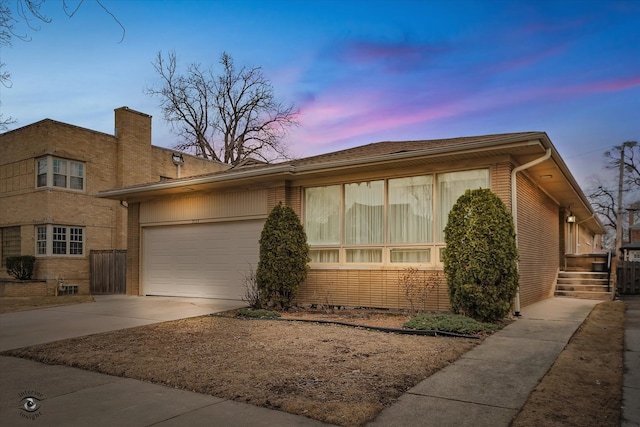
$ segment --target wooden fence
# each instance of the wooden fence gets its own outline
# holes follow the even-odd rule
[[[92,294],[126,294],[126,250],[91,250],[90,259],[90,290]]]
[[[618,264],[616,269],[617,285],[617,290],[618,294],[629,295],[636,295],[640,294],[640,262],[623,261]]]

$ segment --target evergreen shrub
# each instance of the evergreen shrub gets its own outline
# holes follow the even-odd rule
[[[467,190],[457,201],[450,212],[445,230],[445,239],[446,247],[443,252],[444,269],[447,279],[451,307],[454,313],[459,313],[481,321],[494,321],[504,318],[509,312],[511,303],[517,292],[519,276],[517,268],[518,256],[512,215],[502,201],[488,189]]]
[[[269,305],[284,309],[289,308],[301,283],[306,280],[309,260],[309,247],[307,243],[307,237],[299,218],[292,208],[277,204],[268,216],[261,234],[259,245],[259,261],[256,272],[256,281],[261,295]]]

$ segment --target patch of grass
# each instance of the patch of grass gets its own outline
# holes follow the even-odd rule
[[[471,318],[465,316],[452,314],[421,314],[411,319],[404,324],[404,328],[419,330],[430,330],[463,334],[490,334],[502,328],[495,324],[479,322]]]
[[[271,310],[261,309],[242,308],[237,310],[237,315],[242,317],[257,318],[279,318],[281,314],[276,311]]]

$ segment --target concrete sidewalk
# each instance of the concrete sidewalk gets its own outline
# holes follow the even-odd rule
[[[550,368],[573,334],[599,301],[564,298],[552,298],[523,309],[521,318],[489,338],[454,363],[423,381],[399,398],[397,403],[381,412],[369,426],[419,425],[424,426],[508,426],[533,389]],[[51,366],[14,358],[0,357],[0,425],[35,425],[26,417],[38,415],[44,425],[141,426],[300,426],[327,425],[306,418],[172,388],[60,366]],[[25,397],[32,397],[40,408],[32,413],[24,410]],[[4,315],[0,315],[0,330],[5,334]],[[152,322],[147,315],[136,318]]]
[[[241,307],[247,305],[239,301],[192,298],[156,297],[133,297],[122,295],[112,295],[108,296],[94,296],[95,302],[0,314],[0,351],[12,349],[75,337],[116,330],[214,313]]]
[[[506,427],[524,404],[533,389],[547,372],[577,329],[584,321],[598,301],[564,298],[551,298],[522,309],[522,317],[490,337],[449,366],[426,379],[400,397],[397,403],[384,410],[369,426],[405,426],[414,425],[439,427],[443,426]]]
[[[623,382],[623,400],[622,427],[640,427],[640,295],[629,295],[622,298],[626,305],[625,324],[624,366],[625,366]]]
[[[57,426],[130,426],[135,427],[152,426],[320,426],[325,424],[304,417],[149,383],[61,366],[48,365],[12,357],[0,357],[0,426],[38,425]],[[46,308],[0,315],[0,350],[12,349],[74,337],[209,314],[245,306],[243,302],[189,298],[109,296],[94,296],[96,302],[92,303]],[[30,400],[35,404],[27,411],[24,405]]]

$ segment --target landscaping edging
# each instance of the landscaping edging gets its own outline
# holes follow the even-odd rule
[[[451,332],[446,332],[434,330],[420,330],[412,329],[390,328],[355,324],[344,322],[319,319],[299,319],[276,317],[259,317],[233,316],[223,315],[214,313],[210,316],[215,317],[249,320],[271,320],[278,321],[301,322],[311,323],[330,324],[359,328],[376,331],[408,335],[435,336],[439,336],[461,338],[480,339],[480,337],[471,335],[459,334]]]

